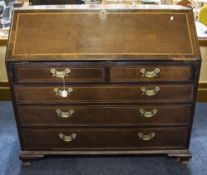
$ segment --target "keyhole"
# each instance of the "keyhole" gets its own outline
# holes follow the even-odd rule
[[[174,20],[174,16],[171,16],[170,19],[172,22]]]
[[[102,9],[99,13],[99,17],[103,20],[105,20],[107,16],[107,11],[103,10]]]

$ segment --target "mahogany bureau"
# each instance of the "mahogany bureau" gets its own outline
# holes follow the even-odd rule
[[[27,165],[32,159],[39,158],[49,155],[89,155],[102,154],[106,155],[131,154],[162,154],[177,158],[183,162],[188,160],[191,156],[189,148],[201,60],[198,45],[192,10],[187,8],[176,6],[161,8],[148,6],[147,10],[144,6],[115,6],[105,5],[81,6],[75,5],[64,8],[51,6],[46,9],[35,7],[24,9],[14,10],[6,58],[6,62],[12,95],[16,121],[22,150],[19,158]]]

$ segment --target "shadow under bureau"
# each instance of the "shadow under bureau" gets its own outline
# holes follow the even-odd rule
[[[177,158],[183,162],[187,161],[191,156],[189,149],[191,131],[193,119],[201,59],[195,29],[192,10],[178,6],[164,8],[149,6],[146,10],[145,6],[122,6],[98,5],[93,7],[87,6],[69,6],[65,9],[56,8],[52,6],[45,9],[30,8],[14,10],[6,58],[6,62],[12,95],[16,121],[21,145],[21,151],[20,158],[25,164],[29,164],[31,159],[40,158],[49,155],[91,155],[102,154],[106,155],[131,154],[163,154]]]

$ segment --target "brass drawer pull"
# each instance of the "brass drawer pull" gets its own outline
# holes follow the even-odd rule
[[[60,78],[64,78],[64,77],[68,76],[68,74],[72,71],[68,68],[66,68],[66,69],[62,71],[58,71],[54,68],[51,68],[50,71],[54,77]]]
[[[72,93],[73,91],[73,89],[71,88],[69,88],[65,90],[61,90],[57,88],[54,88],[54,91],[56,95],[62,97],[66,97]]]
[[[148,134],[144,134],[141,132],[139,132],[138,135],[138,137],[144,141],[150,141],[151,140],[155,137],[156,133],[154,132],[152,132]]]
[[[67,112],[64,112],[59,109],[56,110],[57,115],[63,118],[67,118],[71,117],[74,113],[76,111],[72,110],[72,109]]]
[[[70,142],[74,140],[77,136],[77,135],[78,134],[74,133],[68,136],[63,134],[64,133],[59,133],[59,138],[65,142]]]
[[[160,89],[158,86],[152,89],[148,89],[145,87],[141,87],[141,91],[143,95],[150,96],[154,96],[158,94],[160,90]]]
[[[159,111],[156,109],[151,110],[153,111],[145,111],[144,109],[140,109],[139,111],[141,115],[142,116],[148,118],[154,117],[157,113]]]
[[[160,68],[156,68],[153,70],[146,70],[145,68],[141,68],[140,71],[141,75],[144,77],[149,78],[153,78],[159,76],[160,72]]]

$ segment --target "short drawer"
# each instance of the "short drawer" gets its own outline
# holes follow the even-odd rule
[[[178,106],[168,105],[163,106],[157,105],[150,106],[142,105],[138,105],[110,106],[106,105],[102,106],[95,105],[89,106],[79,105],[81,106],[63,105],[48,106],[32,105],[18,105],[17,109],[20,122],[21,126],[125,126],[162,125],[167,125],[172,126],[177,125],[189,125],[191,117],[191,105],[182,105]]]
[[[116,129],[110,128],[106,129],[98,128],[83,129],[65,128],[50,128],[42,129],[44,128],[28,129],[22,129],[22,131],[24,150],[73,150],[88,150],[95,149],[99,150],[122,149],[160,149],[181,148],[185,148],[187,144],[188,129],[184,127],[166,127],[162,128],[122,128]]]
[[[51,103],[89,103],[87,102],[96,103],[125,103],[148,102],[171,102],[175,101],[182,102],[191,102],[193,98],[193,85],[135,85],[137,86],[129,85],[124,85],[120,86],[112,85],[103,85],[99,86],[66,86],[67,93],[67,97],[62,97],[62,93],[63,87],[61,86],[49,86],[45,87],[39,86],[16,86],[15,91],[16,102]]]
[[[152,65],[139,65],[137,66],[122,66],[112,67],[111,70],[110,77],[111,81],[120,82],[137,82],[156,81],[163,81],[167,82],[178,81],[192,81],[193,79],[193,71],[192,66],[188,65],[183,65],[185,66],[180,65],[176,66],[165,65],[156,65],[158,66]]]
[[[67,82],[100,82],[105,81],[105,75],[104,68],[99,66],[93,67],[86,67],[81,66],[77,67],[73,66],[60,66],[52,65],[48,67],[40,67],[42,66],[36,67],[16,67],[15,70],[15,78],[16,82],[21,83],[31,82],[35,83],[56,82],[63,82],[63,76],[66,83]]]

